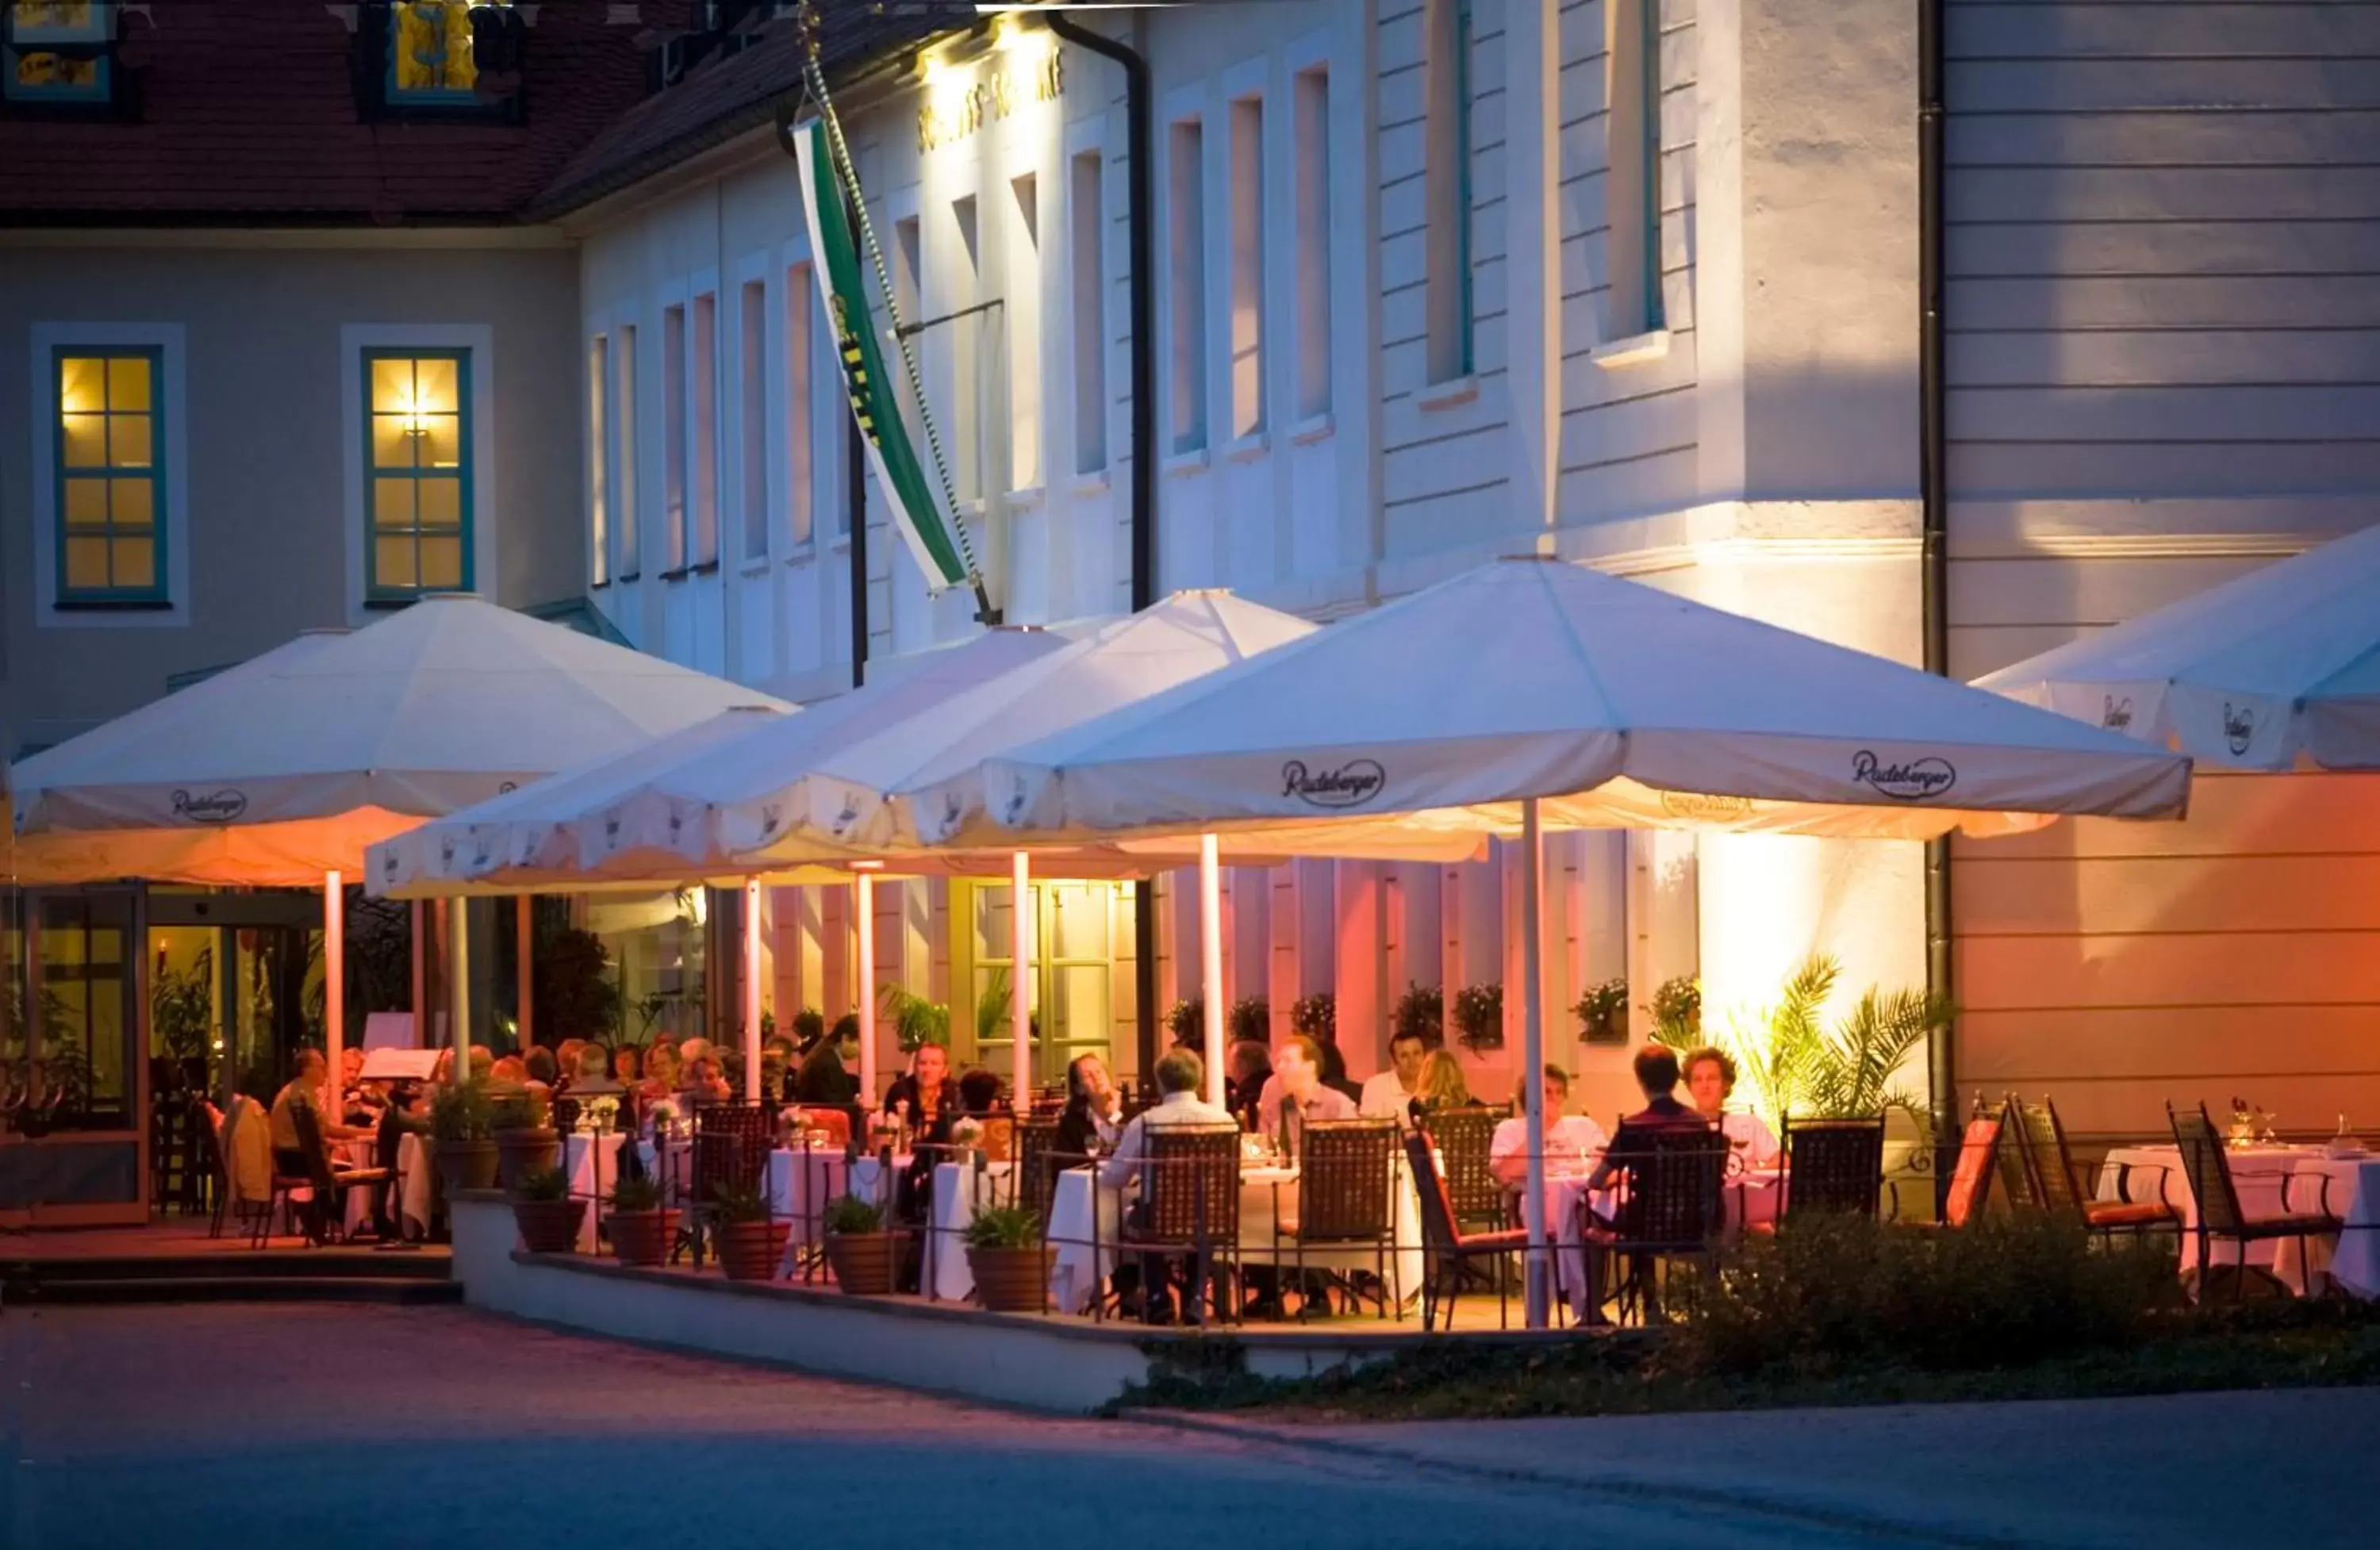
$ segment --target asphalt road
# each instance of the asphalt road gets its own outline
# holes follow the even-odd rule
[[[1264,1432],[1044,1417],[563,1335],[449,1308],[189,1306],[0,1314],[0,1544],[27,1550],[130,1547],[357,1550],[385,1546],[925,1546],[1439,1550],[1462,1545],[2136,1544],[2159,1541],[2240,1545],[2372,1544],[2367,1467],[2380,1438],[2380,1391],[2220,1397],[2074,1407],[1998,1407]]]

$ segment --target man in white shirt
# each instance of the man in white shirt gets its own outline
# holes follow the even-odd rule
[[[1368,1078],[1363,1085],[1359,1108],[1361,1117],[1370,1119],[1390,1118],[1403,1120],[1417,1089],[1427,1047],[1418,1033],[1403,1029],[1392,1037],[1390,1047],[1391,1068]]]
[[[1561,1113],[1568,1101],[1568,1072],[1549,1064],[1544,1069],[1543,1079],[1549,1118],[1545,1130],[1545,1175],[1549,1178],[1585,1174],[1608,1146],[1608,1135],[1592,1118]],[[1524,1084],[1519,1098],[1522,1112],[1500,1121],[1490,1141],[1490,1173],[1509,1189],[1524,1189],[1527,1176],[1526,1088]]]
[[[1148,1155],[1147,1133],[1152,1130],[1188,1126],[1232,1126],[1235,1123],[1228,1111],[1205,1102],[1198,1095],[1204,1081],[1203,1063],[1197,1055],[1184,1048],[1170,1049],[1156,1064],[1154,1074],[1161,1098],[1155,1107],[1136,1116],[1123,1127],[1112,1154],[1100,1168],[1100,1181],[1106,1188],[1121,1191],[1139,1178]]]

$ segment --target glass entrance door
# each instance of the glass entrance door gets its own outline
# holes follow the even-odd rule
[[[1113,1064],[1112,951],[1115,933],[1115,889],[1105,882],[1052,881],[1030,886],[1028,906],[1035,910],[1034,970],[1028,994],[1035,1024],[1034,1074],[1037,1084],[1058,1083],[1072,1060],[1084,1053],[1098,1053]],[[1008,990],[1014,965],[1011,918],[1012,885],[978,883],[971,886],[971,988],[974,998],[977,1060],[1005,1077],[1014,1066]]]

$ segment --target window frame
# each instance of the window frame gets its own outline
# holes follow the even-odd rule
[[[20,38],[13,6],[0,0],[0,114],[14,117],[93,118],[123,115],[129,108],[128,91],[130,78],[115,56],[118,16],[117,0],[93,0],[93,25],[88,31],[37,30]],[[89,58],[97,66],[92,88],[67,90],[20,88],[16,81],[18,62],[26,54],[53,54]]]
[[[405,606],[434,593],[475,590],[477,480],[472,355],[468,346],[382,345],[362,346],[356,357],[363,410],[358,426],[365,484],[363,548],[364,561],[364,602],[367,607]],[[372,366],[382,360],[450,360],[455,367],[457,445],[459,576],[455,587],[386,587],[377,580],[378,525],[372,514],[372,486],[384,473],[372,459],[372,419],[370,383]],[[412,532],[418,563],[426,527],[419,515],[418,491]],[[411,475],[418,485],[422,476],[418,467]]]
[[[33,498],[35,623],[37,628],[180,627],[189,624],[187,398],[185,388],[185,328],[179,323],[37,321],[30,326],[29,455]],[[61,353],[119,357],[152,352],[152,500],[159,585],[154,597],[110,600],[71,599],[64,590],[64,505],[63,425],[56,362]]]
[[[352,431],[340,436],[344,466],[344,529],[349,623],[361,626],[376,614],[411,604],[419,592],[379,599],[370,595],[367,548],[370,539],[368,381],[359,358],[367,349],[418,356],[449,350],[468,351],[468,366],[467,397],[461,434],[467,438],[471,458],[470,512],[466,570],[473,589],[489,598],[501,595],[500,556],[495,539],[501,520],[496,358],[492,326],[481,323],[441,324],[343,324],[340,333],[340,386],[342,424]]]
[[[83,345],[62,343],[50,345],[48,369],[54,394],[49,419],[53,442],[52,489],[55,539],[55,606],[66,610],[150,609],[171,606],[168,578],[169,545],[164,496],[166,478],[165,414],[161,402],[164,366],[162,345]],[[75,588],[67,577],[68,541],[66,487],[74,475],[66,457],[66,414],[62,401],[63,362],[73,356],[103,361],[135,358],[146,360],[150,369],[150,461],[147,473],[130,476],[147,480],[151,488],[150,540],[154,547],[152,584],[146,587]],[[120,477],[111,464],[102,464],[105,482],[112,486]],[[105,541],[113,541],[115,530],[111,516]],[[115,412],[102,408],[103,422]]]
[[[374,121],[494,122],[516,126],[526,123],[525,91],[516,89],[497,96],[482,96],[477,89],[453,90],[400,89],[396,84],[397,6],[413,0],[369,0],[362,25],[357,27],[357,42],[361,54],[356,67],[358,94],[367,117]],[[467,21],[470,10],[487,3],[518,8],[517,0],[444,0],[464,6]]]

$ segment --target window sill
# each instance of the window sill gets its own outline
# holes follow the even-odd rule
[[[1046,486],[1035,485],[1008,491],[1003,502],[1011,512],[1038,510],[1046,502]]]
[[[50,604],[53,611],[58,612],[170,612],[176,607],[169,599],[60,599]]]
[[[665,569],[660,573],[660,578],[664,584],[680,582],[687,578],[692,574],[691,567],[681,567]]]
[[[1669,355],[1671,335],[1668,329],[1658,329],[1595,345],[1590,353],[1590,360],[1598,368],[1612,369],[1663,359]]]
[[[425,593],[407,596],[396,596],[387,595],[367,596],[361,605],[366,612],[395,612],[413,606]]]
[[[1184,478],[1202,474],[1208,468],[1208,454],[1206,448],[1201,447],[1172,454],[1164,459],[1160,466],[1162,474],[1168,478]]]
[[[841,555],[848,553],[851,548],[851,539],[848,532],[838,535],[829,541],[828,550],[830,553]]]
[[[974,499],[958,502],[955,508],[957,515],[964,522],[980,522],[984,519],[987,508],[985,500],[979,496]]]
[[[783,564],[790,568],[808,564],[815,560],[817,551],[815,540],[805,539],[793,547],[783,559]]]
[[[1106,467],[1079,473],[1071,479],[1067,487],[1069,494],[1078,497],[1086,497],[1106,492],[1111,487],[1110,472]]]
[[[718,574],[721,568],[721,563],[716,559],[694,564],[691,568],[693,574],[698,575],[712,575]]]
[[[1246,463],[1265,457],[1269,450],[1269,436],[1263,430],[1257,430],[1237,439],[1227,444],[1224,450],[1225,460],[1233,463]]]
[[[633,572],[622,573],[614,578],[616,584],[625,587],[641,580],[641,572]]]
[[[738,571],[740,575],[747,578],[756,578],[765,575],[771,568],[770,557],[764,554],[755,559],[748,559],[739,564]]]
[[[609,578],[592,579],[589,584],[589,590],[597,592],[608,591],[612,584]]]
[[[1425,386],[1416,394],[1415,400],[1419,408],[1426,411],[1446,408],[1473,401],[1477,397],[1479,389],[1478,381],[1473,374]]]
[[[1290,429],[1289,439],[1293,445],[1310,445],[1330,438],[1335,434],[1335,418],[1330,411],[1324,411],[1301,421]]]

